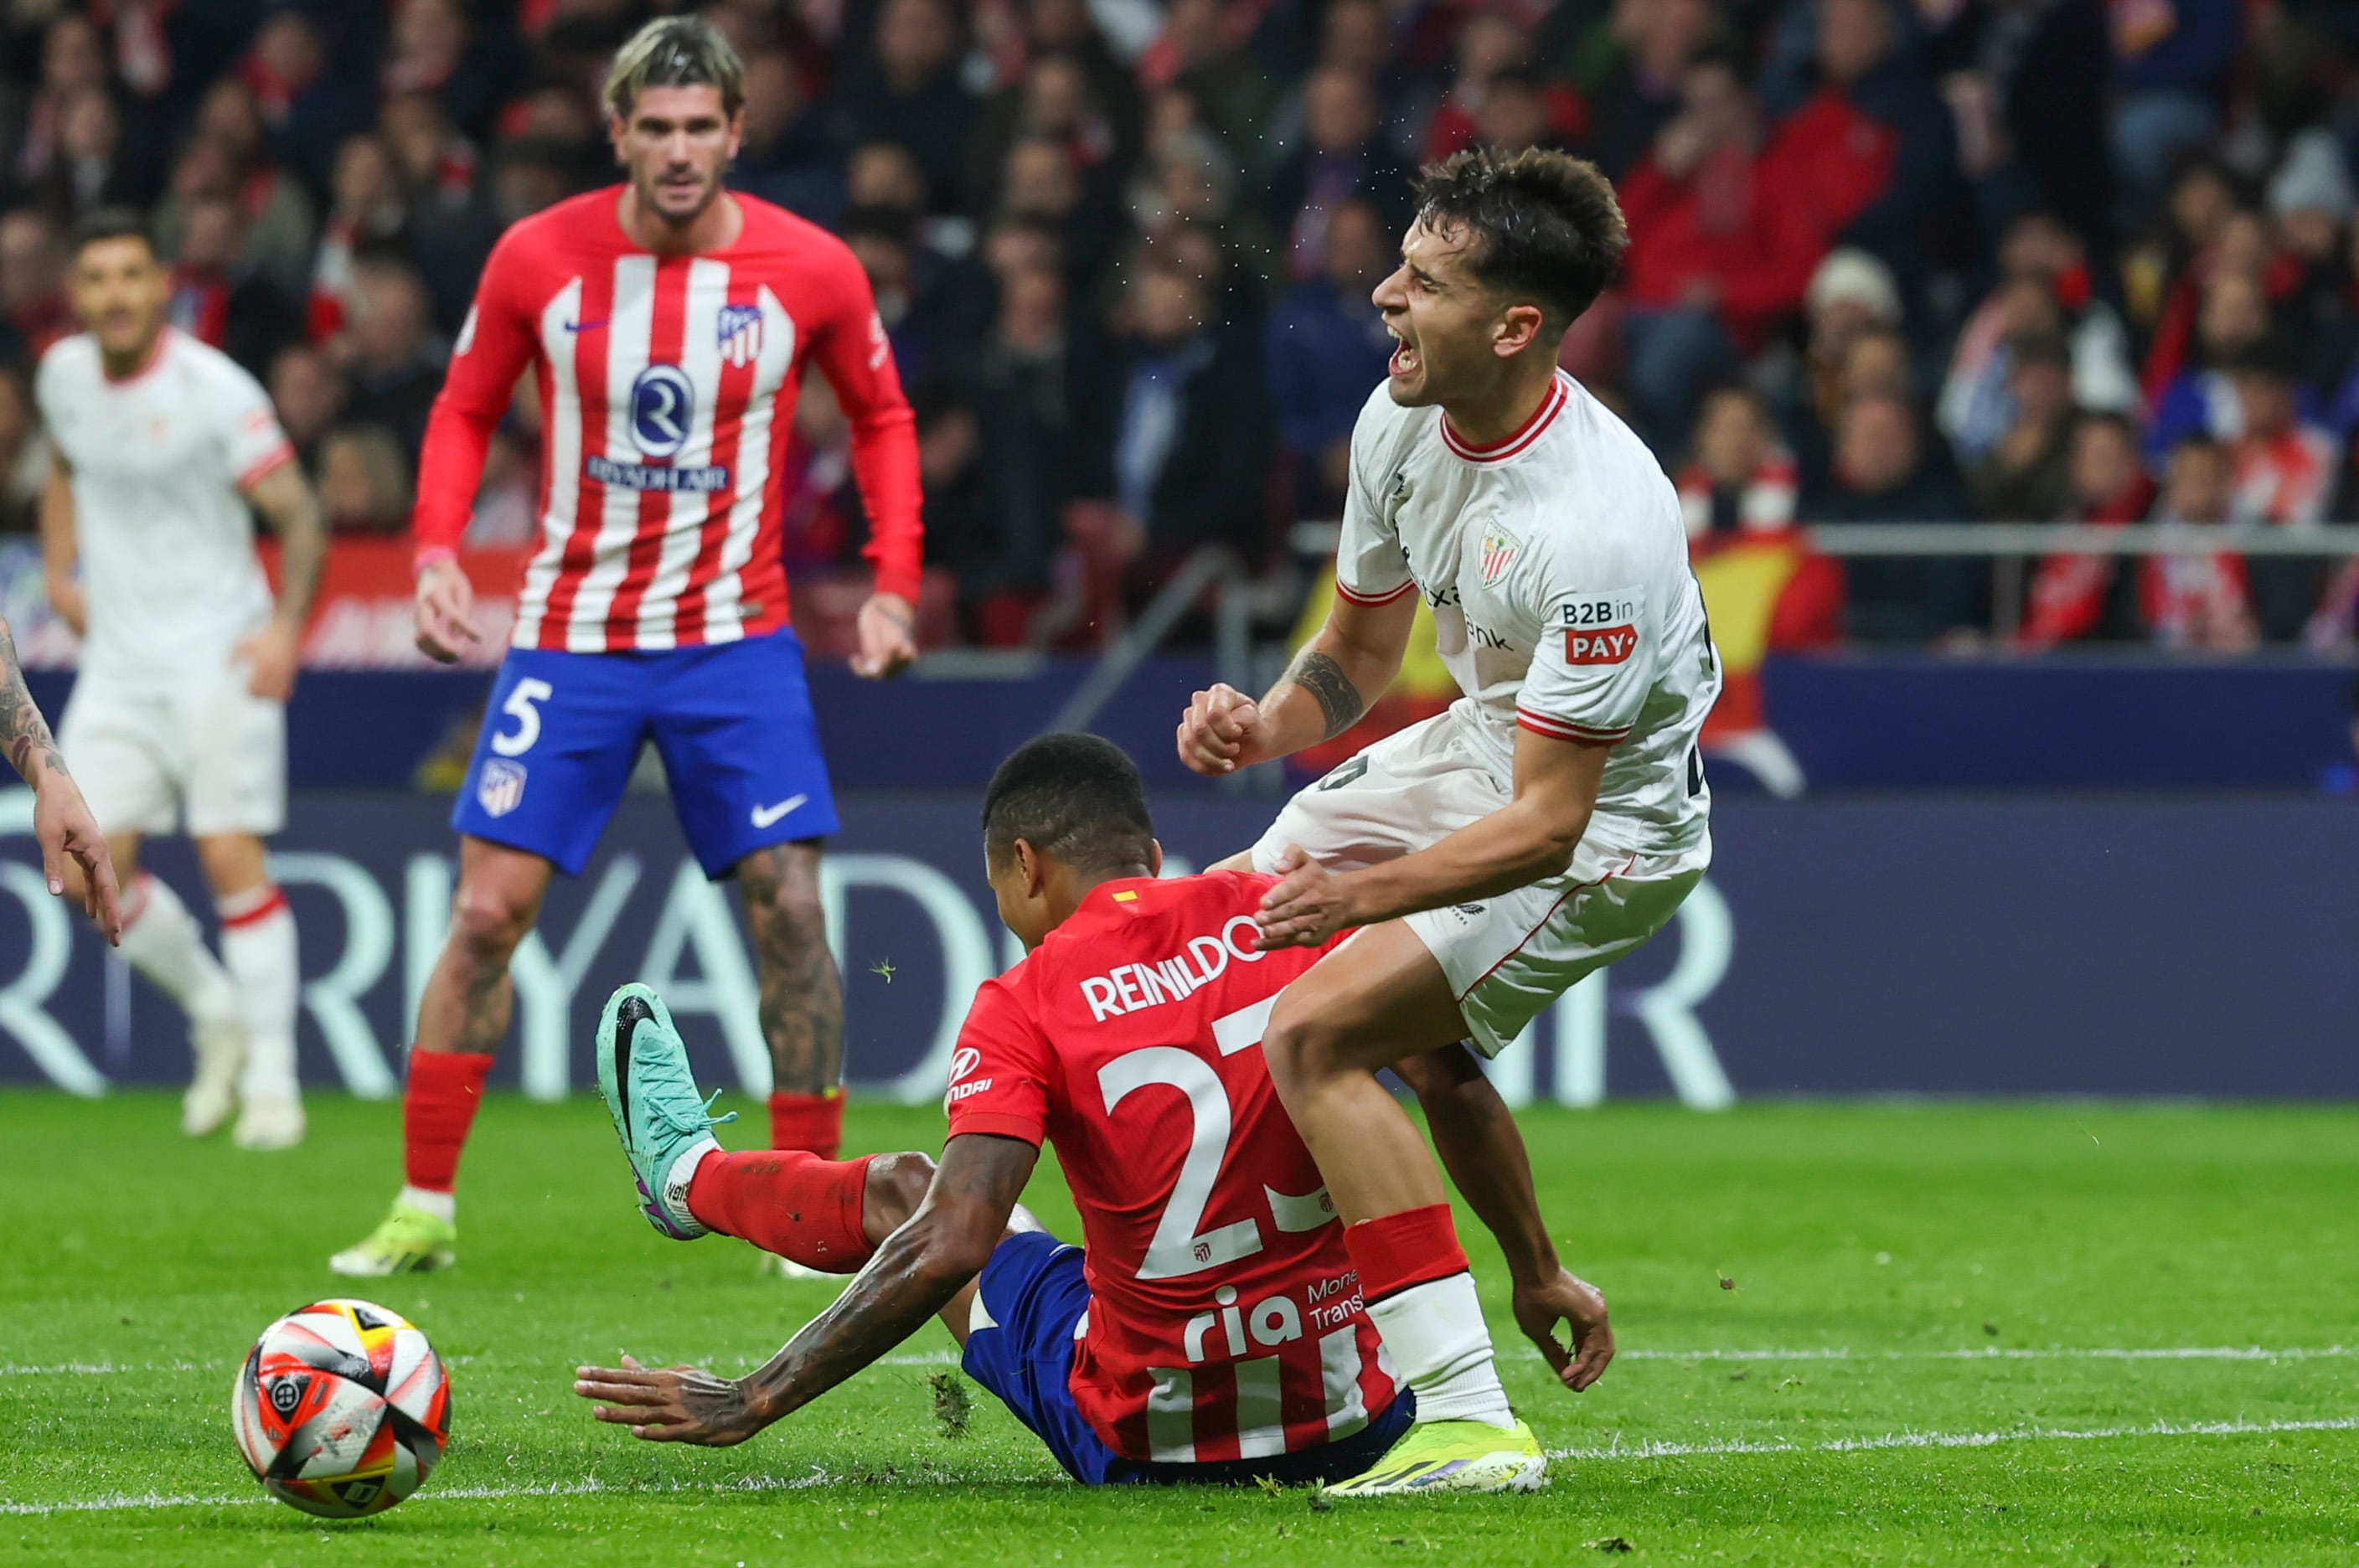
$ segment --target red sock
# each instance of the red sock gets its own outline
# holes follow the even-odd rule
[[[456,1166],[482,1097],[484,1083],[495,1059],[489,1054],[412,1051],[404,1094],[405,1177],[409,1186],[446,1193],[453,1189]]]
[[[730,1151],[717,1150],[703,1157],[691,1180],[686,1202],[695,1218],[712,1231],[745,1239],[760,1248],[811,1269],[842,1274],[856,1271],[875,1250],[864,1236],[862,1214],[869,1155],[844,1161],[825,1160],[803,1150]]]
[[[818,1094],[781,1091],[772,1093],[768,1098],[772,1149],[806,1151],[832,1161],[840,1152],[845,1094],[840,1086]]]
[[[1364,1301],[1371,1304],[1407,1289],[1471,1270],[1469,1261],[1457,1239],[1450,1206],[1445,1203],[1397,1213],[1347,1226],[1343,1237],[1358,1274]]]

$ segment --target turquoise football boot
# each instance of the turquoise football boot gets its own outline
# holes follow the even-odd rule
[[[699,1094],[682,1042],[659,996],[649,986],[633,982],[615,990],[603,1008],[597,1035],[599,1087],[636,1179],[642,1212],[658,1232],[677,1239],[690,1239],[707,1233],[688,1208],[687,1187],[705,1152],[718,1147],[709,1128],[736,1120],[735,1112],[716,1119],[709,1115],[711,1100]]]

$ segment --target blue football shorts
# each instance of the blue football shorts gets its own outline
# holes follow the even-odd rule
[[[829,835],[839,825],[815,724],[799,638],[783,629],[733,642],[667,650],[582,653],[531,648],[510,649],[503,661],[451,824],[458,833],[540,855],[569,875],[579,875],[626,788],[642,745],[651,741],[662,760],[678,821],[705,874],[720,879],[756,849]]]
[[[1157,1463],[1128,1459],[1107,1445],[1079,1410],[1069,1388],[1076,1325],[1090,1301],[1082,1250],[1040,1231],[1007,1236],[997,1245],[978,1279],[984,1323],[969,1334],[962,1361],[965,1373],[1002,1400],[1016,1419],[1041,1439],[1066,1472],[1085,1485],[1161,1484],[1240,1485],[1266,1476],[1284,1484],[1315,1484],[1342,1480],[1366,1471],[1407,1432],[1414,1418],[1414,1395],[1406,1388],[1358,1433],[1322,1446],[1259,1458],[1190,1464]]]

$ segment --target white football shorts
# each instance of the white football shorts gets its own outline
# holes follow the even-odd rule
[[[1566,873],[1483,900],[1412,914],[1405,921],[1435,956],[1456,996],[1474,1049],[1492,1058],[1575,983],[1638,947],[1669,921],[1709,865],[1709,844],[1670,857],[1611,849],[1584,838]],[[1268,873],[1289,844],[1336,871],[1380,863],[1422,849],[1508,804],[1513,794],[1468,745],[1453,712],[1445,712],[1369,746],[1291,799],[1251,853],[1256,869]]]
[[[283,828],[287,811],[285,705],[252,695],[245,669],[225,665],[175,684],[156,686],[109,680],[103,673],[82,675],[72,689],[59,731],[60,748],[102,832],[160,834],[181,831],[197,837],[235,833],[272,834]]]

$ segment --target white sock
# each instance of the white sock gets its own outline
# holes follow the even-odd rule
[[[398,1195],[398,1202],[425,1212],[447,1223],[455,1223],[455,1193],[433,1191],[405,1184]]]
[[[234,898],[220,900],[217,907],[223,924],[222,942],[223,964],[237,986],[239,1009],[249,1034],[249,1051],[240,1085],[241,1098],[299,1098],[295,1032],[299,984],[296,928],[284,895],[275,885],[267,884]]]
[[[236,993],[229,974],[205,945],[197,921],[169,885],[144,872],[136,877],[131,894],[133,911],[121,934],[120,952],[135,969],[171,997],[191,1018],[210,1021],[236,1014]]]
[[[1471,1273],[1462,1272],[1403,1290],[1366,1308],[1403,1378],[1416,1392],[1418,1422],[1472,1420],[1511,1430],[1516,1421],[1496,1374],[1492,1345]]]

